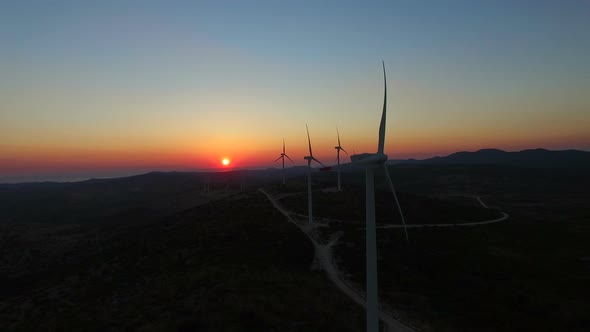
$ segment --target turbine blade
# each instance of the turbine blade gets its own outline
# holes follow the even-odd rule
[[[316,158],[312,156],[312,159],[321,165],[325,168],[326,166],[317,159]]]
[[[341,144],[340,141],[338,127],[336,127],[337,131],[338,143],[339,148]]]
[[[382,63],[383,67],[384,81],[384,98],[382,115],[379,130],[379,132],[378,153],[384,153],[385,130],[386,122],[386,109],[387,97],[387,93],[386,74],[384,64],[384,60]]]
[[[285,141],[283,137],[283,155],[285,152]]]
[[[281,156],[277,158],[274,162],[275,162],[281,159],[283,157],[281,154]]]
[[[408,241],[409,243],[409,239],[406,225],[404,216],[393,184],[389,173],[387,165],[383,164],[384,169],[386,177],[388,181],[390,188],[392,192],[401,217],[407,243]]]
[[[341,147],[339,148],[346,153],[348,155],[349,155],[347,151]]]
[[[307,124],[306,125],[307,135],[308,139],[308,143],[310,156],[314,156],[312,154],[312,149],[311,145],[309,132]]]
[[[293,164],[295,164],[293,160],[287,155],[285,154],[284,156],[288,158]]]

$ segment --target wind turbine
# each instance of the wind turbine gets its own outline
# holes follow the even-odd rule
[[[205,175],[203,184],[203,191],[205,191],[208,195],[210,187],[209,184],[209,176],[207,175]]]
[[[282,165],[283,181],[283,185],[285,185],[285,162],[284,158],[286,157],[287,158],[294,164],[294,163],[290,157],[285,153],[285,142],[283,138],[283,148],[282,152],[279,157],[279,158],[276,159],[275,162],[279,160],[280,159],[282,159]]]
[[[338,191],[341,191],[341,185],[340,166],[340,152],[341,150],[345,152],[348,156],[348,154],[341,146],[339,135],[338,128],[335,129],[337,129],[338,145],[339,146],[334,147],[337,151],[337,161],[338,165],[337,169],[338,187]]]
[[[313,221],[312,212],[312,197],[311,176],[311,163],[313,159],[315,161],[324,167],[326,166],[323,164],[318,160],[314,157],[313,157],[311,144],[308,127],[306,124],[307,135],[308,139],[309,152],[309,156],[305,156],[304,159],[307,160],[308,164],[308,211],[309,223],[310,225]]]
[[[392,182],[385,162],[388,158],[384,151],[386,120],[387,89],[385,67],[383,61],[384,87],[384,99],[382,115],[379,130],[379,134],[378,149],[376,153],[364,153],[351,156],[351,162],[365,166],[366,173],[366,288],[367,332],[377,332],[379,327],[378,308],[378,289],[377,266],[376,227],[375,214],[374,179],[374,172],[376,168],[381,167],[384,169],[390,188],[392,191],[404,226],[406,241],[408,241],[408,236],[404,217]]]

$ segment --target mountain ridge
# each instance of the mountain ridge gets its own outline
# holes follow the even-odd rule
[[[464,164],[468,165],[487,164],[509,165],[516,166],[546,168],[579,168],[590,167],[590,152],[581,150],[567,149],[569,150],[550,150],[542,148],[529,149],[518,151],[506,151],[494,148],[486,148],[475,151],[461,151],[450,154],[446,156],[438,156],[421,160],[412,159],[392,160],[391,164]]]

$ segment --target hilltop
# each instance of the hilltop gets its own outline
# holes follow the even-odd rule
[[[580,169],[590,167],[590,152],[579,150],[550,150],[538,148],[539,149],[530,149],[514,152],[510,152],[498,149],[482,149],[474,152],[464,151],[454,153],[447,156],[429,158],[423,160],[409,159],[405,159],[392,160],[391,163],[437,164],[456,164],[475,165],[487,164],[519,166],[524,167],[547,168],[571,168]]]

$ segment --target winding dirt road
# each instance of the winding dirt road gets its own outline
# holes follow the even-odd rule
[[[495,219],[477,222],[461,223],[432,224],[406,224],[406,228],[413,228],[436,227],[463,227],[476,226],[496,223],[501,222],[509,218],[509,214],[504,212],[500,211],[502,215],[501,217]],[[376,227],[382,229],[393,228],[402,228],[405,226],[396,224],[392,224],[390,225],[384,225],[378,226]],[[490,209],[481,199],[479,196],[475,196],[475,198],[485,209]]]
[[[274,207],[282,213],[286,217],[288,221],[294,223],[310,240],[313,244],[316,258],[329,279],[334,284],[345,294],[355,302],[363,307],[366,306],[365,296],[358,290],[354,288],[343,279],[340,272],[334,262],[332,254],[332,246],[338,241],[339,236],[333,237],[328,244],[320,244],[316,238],[314,225],[308,225],[307,222],[300,223],[292,217],[292,214],[282,206],[269,194],[262,189],[258,190],[267,197]],[[415,332],[415,330],[396,319],[394,316],[380,309],[379,314],[380,319],[387,325],[387,331],[411,332]]]

